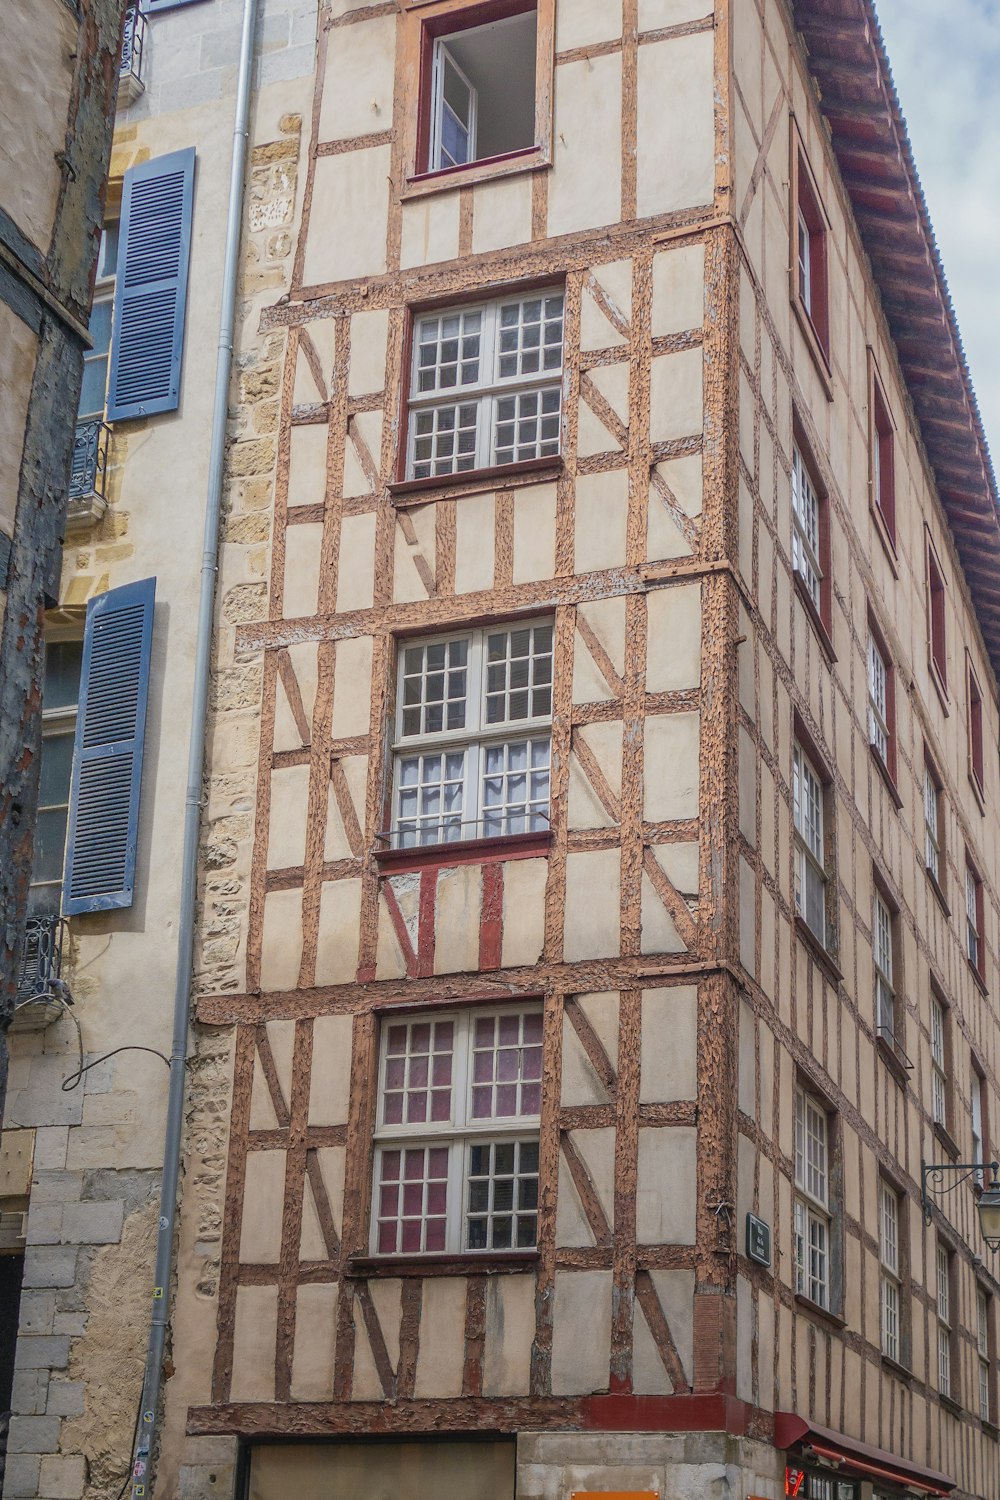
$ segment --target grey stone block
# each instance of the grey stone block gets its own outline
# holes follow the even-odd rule
[[[4,1484],[3,1493],[6,1500],[24,1500],[38,1495],[38,1490],[41,1460],[38,1455],[8,1453],[4,1474]]]
[[[39,1491],[47,1500],[80,1500],[84,1493],[87,1477],[86,1461],[82,1455],[48,1457],[42,1458]]]
[[[19,1332],[31,1334],[45,1334],[51,1332],[55,1310],[55,1296],[51,1290],[32,1290],[22,1292],[19,1309]]]
[[[11,1419],[8,1441],[8,1453],[53,1454],[58,1451],[61,1421],[58,1417],[13,1415]]]
[[[180,1467],[178,1477],[177,1500],[220,1500],[220,1497],[231,1495],[233,1491],[235,1470],[233,1465],[191,1465],[185,1464]]]
[[[12,1386],[11,1407],[13,1412],[25,1415],[41,1415],[47,1412],[47,1397],[49,1385],[49,1375],[47,1370],[20,1370],[14,1374]]]
[[[123,1203],[119,1201],[85,1202],[67,1205],[62,1209],[61,1238],[63,1243],[80,1244],[102,1244],[117,1243],[121,1237],[123,1218]]]
[[[46,1414],[63,1417],[74,1417],[82,1415],[84,1410],[84,1386],[82,1381],[70,1381],[52,1378],[48,1383]]]
[[[34,1156],[34,1172],[39,1175],[43,1170],[61,1170],[65,1168],[68,1139],[68,1127],[51,1125],[51,1119],[47,1119],[44,1128],[39,1128],[36,1134]]]
[[[87,1324],[87,1317],[85,1312],[67,1312],[55,1313],[52,1330],[54,1334],[75,1337],[81,1336],[86,1332]]]
[[[311,44],[291,47],[264,57],[259,62],[257,75],[259,86],[301,78],[311,73],[315,62],[315,46]]]
[[[31,1194],[31,1204],[52,1204],[78,1201],[81,1196],[83,1181],[83,1173],[63,1170],[48,1170],[37,1173]]]
[[[87,1054],[88,1071],[85,1075],[82,1087],[83,1094],[98,1094],[110,1092],[114,1084],[114,1059],[108,1059],[99,1063],[91,1061],[100,1054]]]
[[[36,1204],[32,1200],[29,1209],[26,1237],[27,1246],[59,1244],[63,1210],[61,1204]]]
[[[23,1284],[24,1288],[68,1287],[73,1285],[76,1277],[77,1250],[71,1245],[41,1246],[30,1246],[26,1248]]]
[[[159,110],[166,112],[176,111],[216,101],[222,97],[222,68],[209,69],[177,81],[158,85]]]
[[[35,1370],[64,1369],[68,1366],[69,1352],[69,1337],[64,1335],[50,1335],[46,1336],[22,1335],[18,1340],[15,1358],[16,1371]]]

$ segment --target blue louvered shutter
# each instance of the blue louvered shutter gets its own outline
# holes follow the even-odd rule
[[[178,407],[191,229],[195,151],[191,148],[138,164],[125,173],[114,306],[107,416],[111,422],[173,410]]]
[[[62,911],[67,915],[129,907],[133,898],[141,775],[154,608],[155,579],[151,578],[110,591],[90,601],[86,620],[77,724],[71,784]]]

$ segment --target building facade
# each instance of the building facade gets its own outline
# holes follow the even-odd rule
[[[103,209],[92,183],[100,240],[89,347],[68,403],[67,465],[76,428],[67,515],[52,535],[58,556],[43,620],[41,800],[32,856],[18,866],[28,886],[28,939],[9,1038],[11,1060],[0,1167],[4,1340],[14,1366],[4,1397],[12,1412],[4,1496],[116,1496],[130,1472],[151,1312],[181,895],[181,846],[203,523],[206,508],[236,85],[243,7],[237,0],[176,4],[155,1],[127,15],[123,51],[116,25],[110,65],[119,81],[118,106],[103,168]],[[259,7],[247,212],[268,224],[261,251],[280,264],[296,191],[297,75],[312,76],[316,31],[315,6],[288,2]],[[239,295],[250,299],[277,280],[271,262],[244,270]],[[191,1066],[193,1098],[211,1065]],[[61,22],[73,9],[60,1],[48,7]]]
[[[988,1161],[996,1091],[997,510],[992,471],[872,6],[751,0],[551,0],[483,6],[457,0],[338,1],[324,10],[298,162],[304,186],[279,284],[247,310],[219,601],[195,1048],[214,1071],[192,1100],[167,1425],[184,1494],[559,1497],[591,1492],[812,1497],[990,1496],[997,1488],[996,1273],[978,1233],[974,1176],[922,1211],[923,1162]]]

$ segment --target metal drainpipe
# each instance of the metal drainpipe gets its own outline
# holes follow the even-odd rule
[[[157,1433],[166,1334],[169,1318],[174,1255],[173,1249],[184,1112],[202,786],[225,446],[251,90],[251,81],[258,0],[244,0],[234,126],[207,499],[206,505],[183,836],[182,880],[180,889],[173,1036],[150,1329],[132,1473],[132,1500],[151,1495],[149,1477]]]

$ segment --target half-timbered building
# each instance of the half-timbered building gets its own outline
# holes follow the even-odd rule
[[[922,1164],[990,1161],[997,1092],[1000,523],[988,451],[871,0],[336,0],[321,10],[288,259],[248,293],[238,358],[203,847],[203,920],[167,1428],[184,1495],[551,1499],[595,1492],[842,1500],[998,1493],[997,1278],[975,1216],[980,1172],[924,1205]],[[273,231],[250,193],[244,259],[254,266]],[[225,1173],[214,1160],[221,1118],[228,1129]]]

